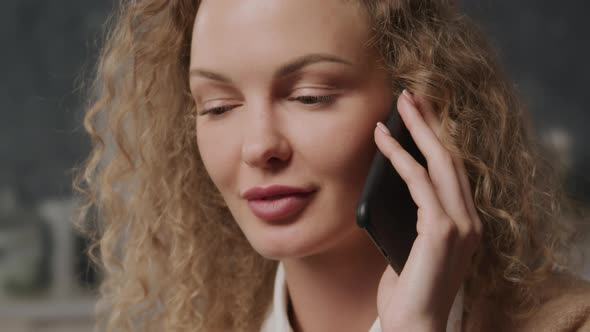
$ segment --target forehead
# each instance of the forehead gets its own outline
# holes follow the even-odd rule
[[[223,60],[232,61],[241,58],[251,61],[257,59],[263,64],[281,59],[285,60],[307,53],[328,53],[344,57],[351,62],[359,64],[366,62],[370,51],[366,46],[369,36],[368,22],[359,7],[354,1],[328,0],[204,0],[199,9],[195,21],[191,51],[191,62],[203,65],[228,64]]]

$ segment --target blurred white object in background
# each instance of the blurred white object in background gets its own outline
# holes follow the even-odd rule
[[[2,187],[0,191],[0,299],[6,301],[13,296],[26,296],[42,291],[43,287],[41,267],[45,258],[43,250],[43,220],[36,215],[20,207],[14,193],[10,187]]]
[[[554,158],[551,162],[555,162],[561,177],[564,180],[572,176],[573,160],[573,138],[569,131],[565,128],[556,126],[548,128],[544,131],[541,140],[542,144],[547,148],[550,155],[549,158]],[[576,233],[583,236],[575,240],[579,241],[573,244],[575,254],[573,258],[578,265],[571,266],[575,272],[584,278],[590,280],[590,233],[590,227],[585,220],[573,220],[572,218],[571,222],[582,228]],[[570,219],[570,216],[563,216],[567,219]],[[583,219],[588,219],[589,215]]]
[[[33,231],[39,222],[26,222],[17,218],[18,214],[10,214],[5,218],[6,222],[0,224],[0,254],[4,247],[11,248],[9,252],[14,252],[17,258],[2,260],[8,255],[0,255],[0,283],[5,272],[10,279],[26,286],[34,285],[23,279],[36,275],[38,271],[31,271],[39,266],[39,257],[49,261],[49,283],[46,291],[24,297],[8,296],[0,296],[0,332],[24,332],[67,331],[90,332],[93,328],[95,299],[92,293],[86,292],[80,286],[75,274],[75,256],[74,235],[71,222],[77,204],[74,198],[56,198],[43,201],[35,210],[27,212],[42,221],[50,238],[51,248],[49,255],[36,237],[42,236]],[[4,211],[18,210],[18,202],[5,191],[0,190],[0,214]],[[9,227],[5,225],[16,225],[19,227]],[[23,227],[30,223],[31,227]]]
[[[52,283],[51,290],[53,298],[68,298],[78,291],[77,287],[78,283],[74,275],[74,237],[71,224],[74,210],[76,207],[75,200],[71,198],[63,198],[59,199],[52,199],[44,201],[39,205],[38,210],[39,214],[47,220],[50,227],[53,246],[53,254],[51,258],[51,277]]]
[[[559,127],[552,127],[547,129],[542,138],[542,141],[545,146],[551,150],[551,153],[555,154],[558,159],[560,166],[568,170],[572,167],[572,137],[570,133],[565,128]]]

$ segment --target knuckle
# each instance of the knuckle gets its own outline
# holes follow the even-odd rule
[[[411,120],[413,119],[407,119],[409,120],[405,123],[404,123],[406,127],[410,133],[414,131],[415,131],[416,126],[414,121]]]
[[[468,233],[466,237],[466,244],[468,247],[468,248],[472,250],[476,248],[480,242],[481,238],[481,237],[477,232],[473,231],[472,231]]]
[[[424,167],[420,166],[418,167],[413,167],[411,172],[410,177],[416,181],[423,181],[429,178],[428,173]]]
[[[438,161],[439,164],[444,165],[447,167],[449,167],[453,166],[453,159],[450,153],[443,147],[440,150],[437,157]]]
[[[403,149],[400,145],[395,142],[392,142],[387,150],[386,156],[389,160],[393,160],[394,156],[399,153],[400,149]]]
[[[449,243],[455,242],[460,234],[459,230],[455,223],[448,217],[445,216],[439,219],[437,232],[441,238],[442,241]]]
[[[481,231],[478,231],[477,227],[474,225],[469,227],[464,231],[462,236],[462,240],[464,244],[469,250],[473,250],[477,247],[481,240]]]
[[[439,190],[444,187],[443,180],[438,176],[435,175],[437,174],[433,174],[430,178],[431,184],[432,182],[433,187]]]
[[[475,236],[476,236],[478,241],[480,241],[483,236],[483,225],[479,218],[477,218],[474,224],[474,230]]]
[[[426,216],[424,210],[419,208],[417,211],[417,218],[418,220],[422,220],[425,219]]]
[[[388,149],[383,153],[386,158],[392,163],[393,166],[394,162],[394,158],[396,154],[395,147],[392,147]]]
[[[438,172],[433,172],[431,178],[433,185],[439,187],[443,185],[445,181],[443,177],[448,177],[447,172],[454,172],[454,168],[452,159],[451,155],[447,152],[441,151],[437,156],[433,158],[433,165],[436,165],[436,169],[444,170],[444,173]]]
[[[391,149],[389,149],[383,153],[384,155],[392,164],[393,166],[393,158],[395,154],[395,153],[392,147]]]
[[[408,169],[404,172],[399,173],[400,175],[409,187],[419,183],[421,174],[420,176],[419,174],[420,170],[412,167],[413,168]]]

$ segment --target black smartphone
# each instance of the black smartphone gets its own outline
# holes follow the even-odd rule
[[[417,236],[416,226],[417,218],[417,207],[410,194],[407,185],[396,171],[390,161],[377,148],[356,208],[357,225],[365,230],[386,258],[394,270],[399,274],[405,265],[414,241]],[[397,97],[391,105],[389,116],[384,122],[394,138],[413,156],[416,161],[426,168],[426,161],[404,124],[397,110]]]

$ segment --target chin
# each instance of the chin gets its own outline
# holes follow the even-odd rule
[[[273,260],[281,260],[297,258],[307,256],[314,251],[310,249],[314,246],[307,243],[302,243],[303,239],[295,239],[292,241],[287,242],[283,240],[265,238],[258,241],[250,242],[255,251],[265,258]]]
[[[298,259],[312,256],[329,251],[347,241],[346,239],[351,232],[343,225],[333,225],[333,227],[320,228],[312,222],[306,223],[293,224],[282,227],[267,227],[257,228],[248,238],[248,240],[255,251],[265,258],[272,260],[281,260]]]
[[[267,259],[276,260],[299,258],[312,255],[321,249],[321,237],[317,233],[313,236],[302,230],[298,230],[295,224],[281,227],[266,227],[262,230],[258,229],[253,236],[249,236],[248,239],[254,250]]]
[[[349,222],[342,222],[346,217],[338,213],[318,213],[318,208],[312,204],[300,214],[291,218],[282,221],[270,222],[250,214],[248,210],[242,210],[241,218],[237,219],[249,243],[258,254],[270,260],[279,260],[294,259],[312,256],[336,246],[350,234],[351,230],[356,227],[353,219]]]

